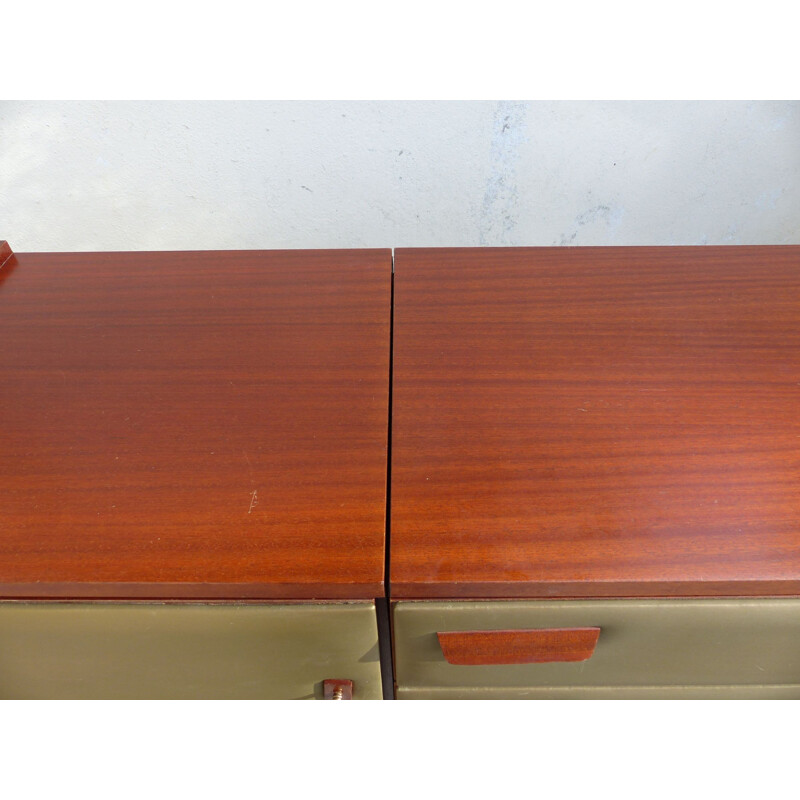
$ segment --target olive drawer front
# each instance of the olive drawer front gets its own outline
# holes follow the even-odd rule
[[[800,599],[778,599],[489,601],[461,602],[417,601],[397,602],[393,608],[395,670],[397,699],[564,698],[800,698]],[[564,647],[582,637],[585,647]]]
[[[0,603],[0,699],[322,699],[324,679],[353,680],[353,699],[380,699],[382,695],[375,603],[285,604],[199,604],[6,602]]]

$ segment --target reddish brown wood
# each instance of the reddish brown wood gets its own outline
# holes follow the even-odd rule
[[[352,700],[353,696],[353,681],[345,679],[327,679],[323,681],[323,699],[328,700]]]
[[[369,598],[381,593],[384,551],[391,257],[389,250],[53,254],[19,254],[0,287],[0,597],[228,598]]]
[[[391,584],[394,598],[800,594],[800,247],[542,248],[395,251]]]
[[[12,250],[10,246],[7,241],[0,240],[0,268],[2,268],[5,263],[13,254]]]
[[[503,665],[554,662],[572,662],[585,661],[593,655],[600,633],[600,627],[582,627],[524,630],[478,631],[458,631],[438,632],[437,636],[444,656],[448,663],[456,665]]]

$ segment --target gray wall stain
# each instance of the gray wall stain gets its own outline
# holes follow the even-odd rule
[[[613,244],[622,221],[626,210],[620,206],[616,205],[598,204],[575,216],[575,225],[569,233],[563,233],[558,242],[559,246],[579,245],[578,238],[582,228],[594,226],[603,226],[608,242]]]
[[[500,101],[494,113],[490,150],[490,172],[486,184],[480,216],[480,235],[479,240],[481,245],[511,245],[513,232],[517,224],[518,206],[518,195],[516,169],[520,156],[519,150],[527,138],[525,131],[525,121],[527,113],[527,103],[516,101]]]

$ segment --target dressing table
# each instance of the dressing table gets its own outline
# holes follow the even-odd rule
[[[0,698],[302,698],[315,699],[606,698],[800,698],[800,247],[455,248],[378,250],[67,253],[15,253],[3,242],[0,258]]]

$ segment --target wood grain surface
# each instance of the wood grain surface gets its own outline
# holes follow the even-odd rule
[[[371,598],[383,592],[391,271],[390,250],[54,254],[16,254],[13,269],[0,272],[0,597],[206,598]]]
[[[471,631],[456,631],[438,632],[437,637],[446,661],[455,665],[503,665],[558,662],[575,662],[586,661],[593,655],[600,633],[600,627],[582,627],[523,630]]]
[[[392,597],[694,596],[800,594],[800,246],[766,247],[564,248],[397,250],[395,258],[391,544]]]

